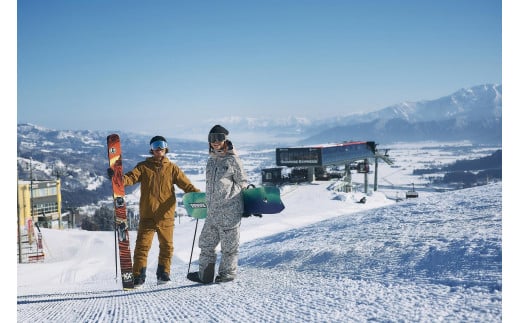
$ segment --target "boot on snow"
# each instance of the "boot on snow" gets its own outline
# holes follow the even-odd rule
[[[213,283],[214,279],[214,270],[215,264],[213,263],[209,263],[202,273],[198,272],[200,271],[188,273],[187,278],[192,281],[202,283],[204,284]]]
[[[141,288],[145,282],[146,276],[146,267],[142,267],[140,271],[140,274],[134,276],[134,288]]]
[[[156,273],[157,277],[157,284],[159,285],[166,284],[171,282],[169,275],[169,273],[165,271],[165,269],[163,265],[158,265]]]

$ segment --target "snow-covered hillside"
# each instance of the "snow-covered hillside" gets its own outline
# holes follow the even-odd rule
[[[147,282],[142,290],[122,291],[120,280],[115,278],[113,232],[99,232],[43,230],[47,261],[37,264],[18,264],[17,322],[307,322],[502,322],[502,183],[443,193],[422,194],[419,198],[395,203],[377,191],[368,195],[366,204],[356,203],[364,193],[335,193],[329,190],[329,182],[314,182],[309,184],[285,188],[283,198],[286,208],[281,214],[247,218],[242,221],[239,278],[234,282],[203,286],[187,280],[186,276],[196,221],[182,216],[176,225],[174,260],[172,266],[172,285],[156,286],[154,273],[157,263],[158,248],[156,240],[150,253]],[[191,270],[195,270],[199,248],[195,248]],[[132,244],[136,233],[131,232]]]

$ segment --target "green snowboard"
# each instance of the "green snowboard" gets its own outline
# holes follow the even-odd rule
[[[244,214],[276,214],[281,212],[285,207],[281,199],[279,187],[270,186],[266,186],[256,187],[252,184],[250,184],[247,189],[243,191],[244,209]]]
[[[188,215],[197,219],[202,219],[206,218],[207,214],[207,209],[205,197],[205,192],[192,192],[184,194],[183,199],[183,203],[188,213]]]
[[[244,215],[259,214],[273,214],[280,213],[285,207],[280,196],[280,190],[276,187],[266,186],[268,187],[256,187],[252,184],[250,184],[247,189],[243,190],[244,211]],[[183,203],[187,211],[188,215],[197,219],[203,219],[207,217],[207,207],[204,192],[190,192],[183,195]]]

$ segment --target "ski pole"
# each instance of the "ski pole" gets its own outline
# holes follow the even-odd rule
[[[195,240],[197,229],[198,223],[198,219],[197,217],[196,223],[192,245],[190,256],[189,264],[188,269],[188,274],[190,273],[190,269],[192,258],[194,247]]]
[[[115,257],[115,280],[117,283],[118,272],[117,255],[117,230],[116,217],[114,212],[114,239]],[[115,213],[115,210],[114,211]]]

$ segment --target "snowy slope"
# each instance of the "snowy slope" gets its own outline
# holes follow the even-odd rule
[[[172,285],[156,287],[154,274],[157,261],[157,242],[152,248],[149,259],[148,278],[144,289],[122,292],[120,280],[115,280],[113,232],[98,232],[43,230],[48,260],[39,264],[18,264],[18,282],[17,313],[19,322],[171,322],[309,322],[405,321],[436,322],[502,322],[502,183],[445,193],[422,194],[420,198],[396,203],[386,199],[381,193],[369,194],[366,205],[357,203],[359,195],[333,193],[327,189],[330,183],[323,182],[297,186],[284,192],[285,209],[282,214],[244,219],[242,228],[239,277],[235,282],[203,286],[185,280],[196,221],[183,217],[175,229],[175,253],[172,268]],[[195,248],[191,269],[195,271],[199,248]],[[198,233],[203,224],[199,220]]]

